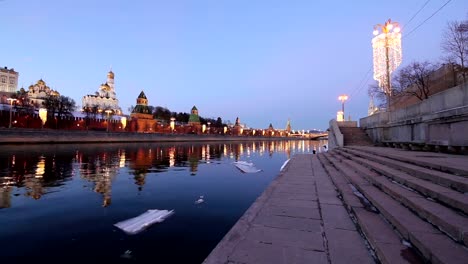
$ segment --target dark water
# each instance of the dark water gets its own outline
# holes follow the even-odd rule
[[[151,144],[136,143],[110,144],[1,146],[0,153],[0,259],[2,263],[16,263],[31,258],[37,262],[59,260],[65,263],[76,260],[92,263],[201,263],[251,204],[277,175],[282,164],[295,153],[311,152],[322,147],[327,141],[284,141],[266,142],[234,142]],[[156,224],[136,235],[128,235],[112,225],[120,221],[140,215],[149,209],[173,209],[176,213],[162,223]],[[251,174],[244,174],[231,163],[237,160],[252,161],[262,172]],[[202,194],[205,202],[197,205],[193,203]]]

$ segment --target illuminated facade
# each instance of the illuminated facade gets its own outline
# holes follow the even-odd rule
[[[111,110],[114,115],[121,115],[122,113],[121,109],[119,106],[119,102],[116,96],[114,84],[114,80],[115,74],[110,70],[107,75],[107,79],[106,83],[102,84],[97,92],[93,95],[87,95],[83,97],[82,101],[82,105],[83,109],[96,107],[98,112],[99,111]]]
[[[146,96],[143,90],[137,98],[137,103],[130,116],[132,121],[132,126],[131,130],[142,133],[155,132],[156,121],[153,116],[148,106],[148,101]]]
[[[45,99],[51,96],[60,96],[60,94],[56,91],[52,89],[48,86],[46,84],[41,78],[40,80],[38,80],[36,84],[32,85],[29,86],[27,94],[28,94],[28,99],[31,105],[32,105],[38,108],[44,106]]]
[[[15,71],[14,70],[13,68],[9,69],[6,67],[2,67],[4,68],[0,68],[0,93],[6,97],[10,97],[11,95],[12,94],[16,92],[18,85],[18,79],[19,73]],[[7,102],[3,102],[1,103],[5,103]]]

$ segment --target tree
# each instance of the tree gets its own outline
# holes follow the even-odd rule
[[[169,122],[170,118],[171,118],[172,114],[170,110],[164,107],[160,106],[155,106],[157,107],[152,107],[152,111],[154,118],[160,119]]]
[[[44,101],[44,107],[47,109],[48,115],[54,117],[55,115],[60,118],[61,117],[65,115],[70,114],[76,109],[76,104],[74,100],[69,97],[63,96],[59,96],[51,95],[47,97],[46,97]]]
[[[385,108],[387,105],[387,100],[388,98],[381,87],[379,87],[377,83],[373,83],[375,84],[369,85],[368,91],[368,95],[373,98],[376,99],[376,105],[380,108]],[[393,90],[392,92],[393,96],[395,93]],[[393,89],[393,84],[392,87]]]
[[[453,21],[448,23],[446,29],[443,34],[443,40],[441,45],[442,49],[448,56],[448,61],[455,61],[459,66],[458,71],[462,73],[463,82],[466,82],[467,74],[468,70],[465,66],[468,58],[468,20],[462,22],[458,21]]]
[[[395,77],[396,84],[394,92],[396,96],[413,96],[417,98],[422,101],[428,98],[430,94],[433,82],[431,79],[431,75],[438,67],[438,65],[431,63],[427,61],[421,62],[414,62],[402,68]]]
[[[221,117],[218,117],[215,123],[215,127],[223,127],[223,123]]]

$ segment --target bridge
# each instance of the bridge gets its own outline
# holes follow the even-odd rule
[[[321,138],[328,138],[328,132],[324,132],[322,133],[317,133],[299,134],[290,134],[289,137],[303,138],[307,138],[313,140]]]

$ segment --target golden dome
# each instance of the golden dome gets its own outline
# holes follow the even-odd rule
[[[101,85],[101,90],[106,91],[110,91],[110,86],[106,83]]]
[[[109,78],[114,79],[114,73],[111,71],[113,70],[109,71],[107,75],[108,77]]]
[[[37,84],[41,85],[45,85],[45,82],[41,79],[39,80],[38,80]]]
[[[59,92],[55,91],[56,90],[51,90],[50,95],[55,96],[60,96]]]

